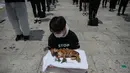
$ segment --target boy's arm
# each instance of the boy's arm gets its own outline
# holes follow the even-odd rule
[[[72,49],[79,49],[80,47],[79,41],[77,35],[74,33],[72,37],[73,38],[72,43],[72,47],[71,45]]]
[[[55,40],[54,39],[52,35],[50,35],[50,37],[48,39],[48,44],[49,50],[52,48],[56,48]]]

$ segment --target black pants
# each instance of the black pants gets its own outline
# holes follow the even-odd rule
[[[97,12],[99,8],[100,4],[100,1],[102,0],[95,0],[94,2],[90,2],[89,5],[89,20],[91,20],[95,18],[96,18]]]
[[[80,0],[79,6],[79,10],[82,10],[82,0]]]
[[[107,1],[109,0],[103,0],[102,3],[102,5],[103,7],[107,5]]]
[[[118,11],[119,14],[122,8],[123,8],[122,13],[123,15],[125,11],[129,0],[121,0]]]
[[[78,0],[73,0],[73,4],[77,3],[75,4],[78,5]]]
[[[50,2],[50,4],[55,5],[56,0],[49,0]]]
[[[50,11],[50,7],[51,1],[50,0],[46,0],[47,7],[48,11]]]
[[[31,2],[31,3],[33,11],[34,17],[40,17],[41,11],[41,9],[40,2],[36,1],[38,2],[32,1]]]
[[[42,12],[44,12],[45,14],[46,9],[45,0],[40,0],[40,3],[42,8]]]
[[[87,4],[88,2],[89,4],[89,0],[80,0],[79,5],[79,10],[82,10],[82,4],[85,3]],[[84,8],[86,9],[85,6]]]
[[[110,0],[110,9],[115,9],[116,8],[117,0]]]

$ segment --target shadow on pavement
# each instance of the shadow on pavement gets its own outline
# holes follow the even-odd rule
[[[31,36],[30,37],[30,41],[35,41],[36,40],[41,41],[45,32],[42,30],[31,30],[30,34]]]
[[[126,22],[130,22],[130,14],[125,14],[123,17]]]

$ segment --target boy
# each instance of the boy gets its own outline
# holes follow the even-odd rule
[[[49,49],[54,48],[58,49],[63,48],[76,49],[80,48],[79,41],[75,33],[68,28],[66,22],[65,18],[61,16],[56,16],[55,18],[54,16],[50,22],[49,26],[50,30],[52,33],[49,37],[48,42]]]

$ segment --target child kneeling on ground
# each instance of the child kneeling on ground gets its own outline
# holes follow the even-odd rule
[[[68,28],[70,27],[67,26],[65,18],[62,16],[55,16],[57,17],[53,17],[50,22],[49,26],[50,30],[52,33],[49,37],[48,42],[49,50],[52,48],[61,49],[61,48],[76,49],[80,48],[79,41],[75,33]]]

